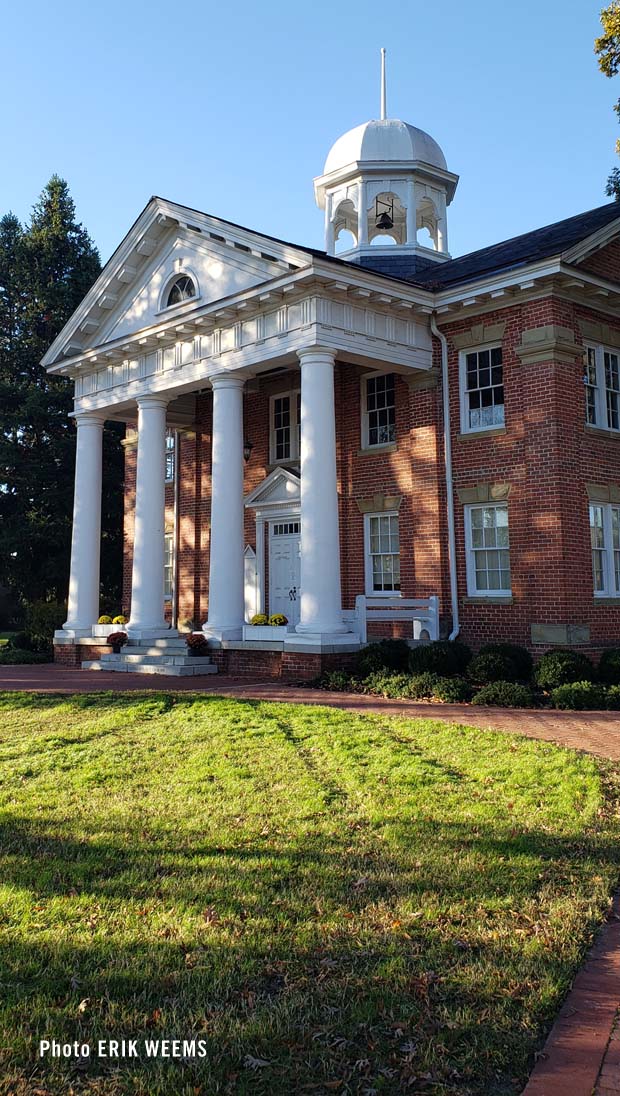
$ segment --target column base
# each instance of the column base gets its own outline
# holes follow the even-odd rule
[[[150,626],[132,625],[130,621],[127,625],[122,626],[122,630],[126,631],[129,640],[157,639],[162,638],[172,638],[177,637],[179,633],[177,629],[173,629],[164,624],[160,626]],[[121,625],[118,629],[121,630]]]
[[[207,621],[202,627],[203,632],[208,639],[216,642],[241,640],[243,625],[233,626],[220,626],[216,624],[211,624]]]
[[[93,626],[92,624],[83,627],[78,625],[74,626],[67,622],[62,628],[54,631],[54,639],[66,639],[91,638]]]
[[[358,634],[350,631],[340,633],[330,632],[296,632],[288,633],[284,638],[284,650],[291,649],[299,651],[312,651],[321,652],[350,651],[359,650],[361,643]]]

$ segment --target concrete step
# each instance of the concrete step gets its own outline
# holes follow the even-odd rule
[[[167,664],[159,660],[150,662],[137,663],[121,661],[119,656],[119,661],[115,662],[99,660],[82,661],[82,669],[97,671],[118,672],[148,674],[177,677],[199,676],[217,673],[217,667],[208,660],[196,659],[188,659],[186,664]]]

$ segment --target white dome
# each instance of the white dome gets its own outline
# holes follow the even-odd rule
[[[398,119],[371,120],[340,136],[331,149],[326,160],[324,170],[325,175],[358,161],[400,162],[405,161],[420,161],[447,171],[447,165],[443,152],[435,140],[427,133]]]

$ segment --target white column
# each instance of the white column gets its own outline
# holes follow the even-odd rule
[[[368,222],[367,199],[367,186],[365,181],[361,181],[358,186],[358,246],[368,245]]]
[[[417,219],[415,203],[415,188],[413,180],[408,180],[407,185],[406,233],[406,242],[409,246],[417,243]]]
[[[332,217],[333,213],[333,195],[330,194],[326,196],[325,215],[325,249],[328,255],[335,255],[335,228]]]
[[[104,417],[90,413],[79,413],[75,416],[77,427],[77,433],[71,559],[68,606],[68,616],[61,633],[76,636],[90,636],[99,614],[100,544],[101,522],[102,452]]]
[[[164,535],[165,513],[165,448],[167,399],[157,396],[146,396],[138,398],[138,435],[136,492],[130,621],[127,627],[129,634],[137,638],[154,638],[171,634],[164,618]]]
[[[244,539],[243,520],[244,515],[243,494],[243,391],[245,378],[234,374],[221,374],[211,378],[213,393],[211,523],[209,576],[209,602],[208,621],[202,626],[206,634],[215,639],[240,639],[244,618],[244,571],[243,548]]]
[[[347,633],[347,628],[342,619],[338,503],[336,461],[334,388],[334,352],[319,346],[298,351],[301,367],[301,610],[297,632],[321,635]]]

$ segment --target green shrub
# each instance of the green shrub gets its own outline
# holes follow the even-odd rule
[[[601,682],[611,685],[616,685],[620,684],[620,648],[611,648],[604,651],[600,659],[598,667],[598,676]]]
[[[620,685],[614,685],[616,684],[608,686],[606,693],[606,707],[610,710],[620,710]]]
[[[49,653],[37,652],[30,650],[22,650],[7,646],[0,650],[0,665],[11,665],[47,663],[51,661],[51,656]]]
[[[359,681],[353,677],[348,671],[340,670],[325,671],[321,676],[318,683],[321,688],[332,691],[345,692],[350,692],[357,691],[360,686]]]
[[[534,698],[530,689],[522,684],[510,681],[496,681],[486,685],[475,694],[472,700],[472,704],[482,706],[530,708],[534,706]]]
[[[107,625],[112,623],[112,616],[103,614],[99,617],[97,623],[100,625]]]
[[[7,648],[22,651],[32,651],[32,641],[30,636],[25,632],[18,632],[11,636],[6,644]]]
[[[382,641],[369,644],[356,655],[355,670],[358,675],[364,678],[370,674],[382,671],[402,672],[406,671],[410,649],[406,641],[401,639],[387,639]]]
[[[259,613],[252,616],[250,623],[253,626],[265,626],[269,624],[269,619],[268,615],[263,613]]]
[[[468,677],[473,681],[481,685],[499,681],[516,681],[520,675],[516,663],[509,657],[502,653],[488,651],[485,653],[481,652],[472,659],[467,668]]]
[[[436,698],[447,703],[459,703],[469,701],[472,695],[473,690],[471,684],[463,678],[459,677],[439,677],[436,682],[434,687],[433,694]]]
[[[533,660],[531,654],[525,647],[516,644],[499,642],[487,644],[481,647],[479,654],[497,654],[509,658],[517,668],[519,680],[526,681],[530,680],[533,669]]]
[[[582,710],[601,709],[607,707],[607,697],[605,687],[588,681],[580,681],[562,684],[551,691],[551,699],[554,709]]]
[[[26,608],[25,631],[29,636],[34,650],[41,651],[51,651],[54,631],[60,628],[66,619],[67,610],[65,604],[54,601],[41,601],[31,602]]]
[[[594,668],[588,658],[580,652],[561,648],[548,652],[542,656],[535,668],[534,677],[536,683],[545,689],[550,690],[565,684],[577,682],[591,681],[594,675]]]
[[[410,650],[408,664],[410,672],[414,674],[429,672],[445,676],[455,676],[463,673],[471,659],[472,653],[469,647],[464,643],[458,641],[440,640],[414,648]]]
[[[116,625],[124,625],[128,623],[127,617],[122,614],[114,616],[111,622]]]
[[[268,624],[275,627],[278,626],[284,626],[288,624],[288,618],[284,614],[280,614],[276,613],[271,615],[268,620]]]
[[[408,690],[411,680],[410,676],[406,674],[396,674],[380,670],[367,676],[362,682],[362,687],[364,692],[395,699],[402,698],[408,695]]]

